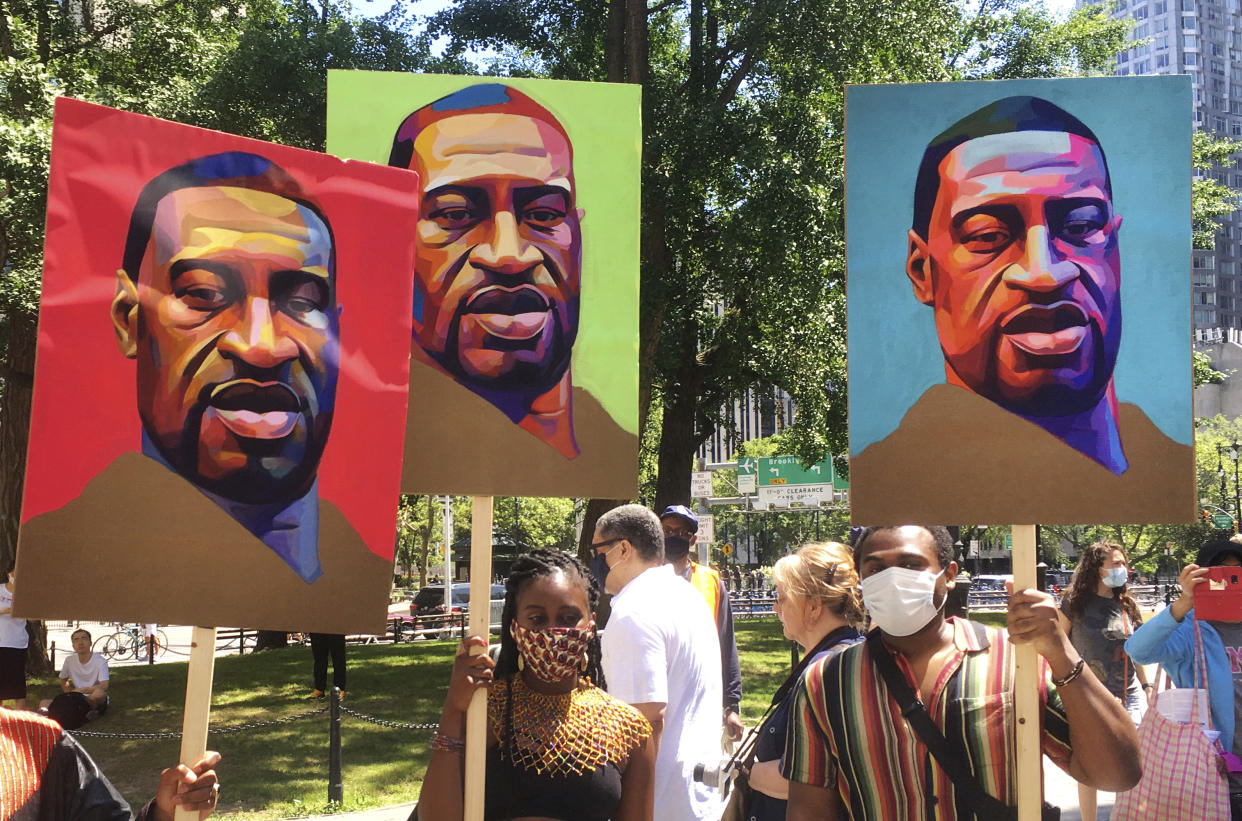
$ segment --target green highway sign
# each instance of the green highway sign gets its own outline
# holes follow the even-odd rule
[[[1005,549],[1011,551],[1012,551],[1013,547],[1013,539],[1012,532],[1007,532],[1005,535]]]
[[[1229,514],[1217,513],[1213,517],[1213,523],[1216,528],[1224,530],[1232,529],[1233,523],[1233,519]]]
[[[832,484],[834,477],[831,457],[826,458],[808,468],[803,468],[799,458],[795,456],[778,456],[758,458],[758,486],[764,487],[795,485]],[[739,460],[739,473],[742,467]]]
[[[758,459],[751,457],[742,457],[737,460],[737,470],[739,475],[752,475],[757,472],[758,464]]]

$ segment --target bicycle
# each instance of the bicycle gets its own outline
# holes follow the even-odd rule
[[[148,659],[148,640],[139,625],[129,625],[97,640],[93,649],[109,660],[115,659],[120,660],[130,656],[140,661]],[[157,629],[151,637],[151,650],[156,658],[163,655],[169,644],[164,630]]]

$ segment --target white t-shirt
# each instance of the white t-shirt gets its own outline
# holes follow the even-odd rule
[[[29,639],[26,629],[26,620],[13,618],[10,613],[0,614],[0,647],[22,649],[27,648]],[[0,583],[0,610],[12,607],[13,594],[5,584]]]
[[[722,811],[719,792],[693,780],[694,765],[718,766],[721,758],[722,686],[720,647],[715,622],[702,595],[675,574],[671,564],[648,569],[627,584],[612,600],[612,610],[602,638],[602,664],[610,695],[630,704],[654,702],[666,704],[664,726],[657,757],[654,788],[655,817],[664,821],[718,820]]]
[[[76,653],[68,656],[63,663],[59,678],[64,679],[71,679],[75,690],[91,687],[98,683],[109,680],[109,669],[106,661],[100,654],[92,654],[85,664],[81,663]]]

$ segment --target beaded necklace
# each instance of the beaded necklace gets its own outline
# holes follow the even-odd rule
[[[608,695],[584,679],[573,691],[557,694],[545,694],[530,690],[518,673],[509,679],[496,682],[489,697],[489,724],[500,745],[501,752],[523,768],[541,774],[570,776],[593,771],[609,762],[623,764],[631,752],[651,736],[651,725],[636,709]],[[511,716],[512,744],[505,740],[505,713],[510,687],[512,691]]]

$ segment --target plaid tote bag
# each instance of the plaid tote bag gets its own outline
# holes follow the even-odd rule
[[[1200,699],[1196,696],[1190,699],[1192,705],[1189,723],[1178,723],[1167,718],[1157,709],[1148,709],[1138,729],[1142,775],[1140,782],[1133,790],[1118,794],[1110,818],[1114,821],[1230,821],[1230,809],[1227,777],[1219,753],[1219,743],[1205,737],[1200,721]],[[1195,685],[1206,692],[1206,665],[1199,625],[1195,623]],[[1210,728],[1210,711],[1205,723]]]

